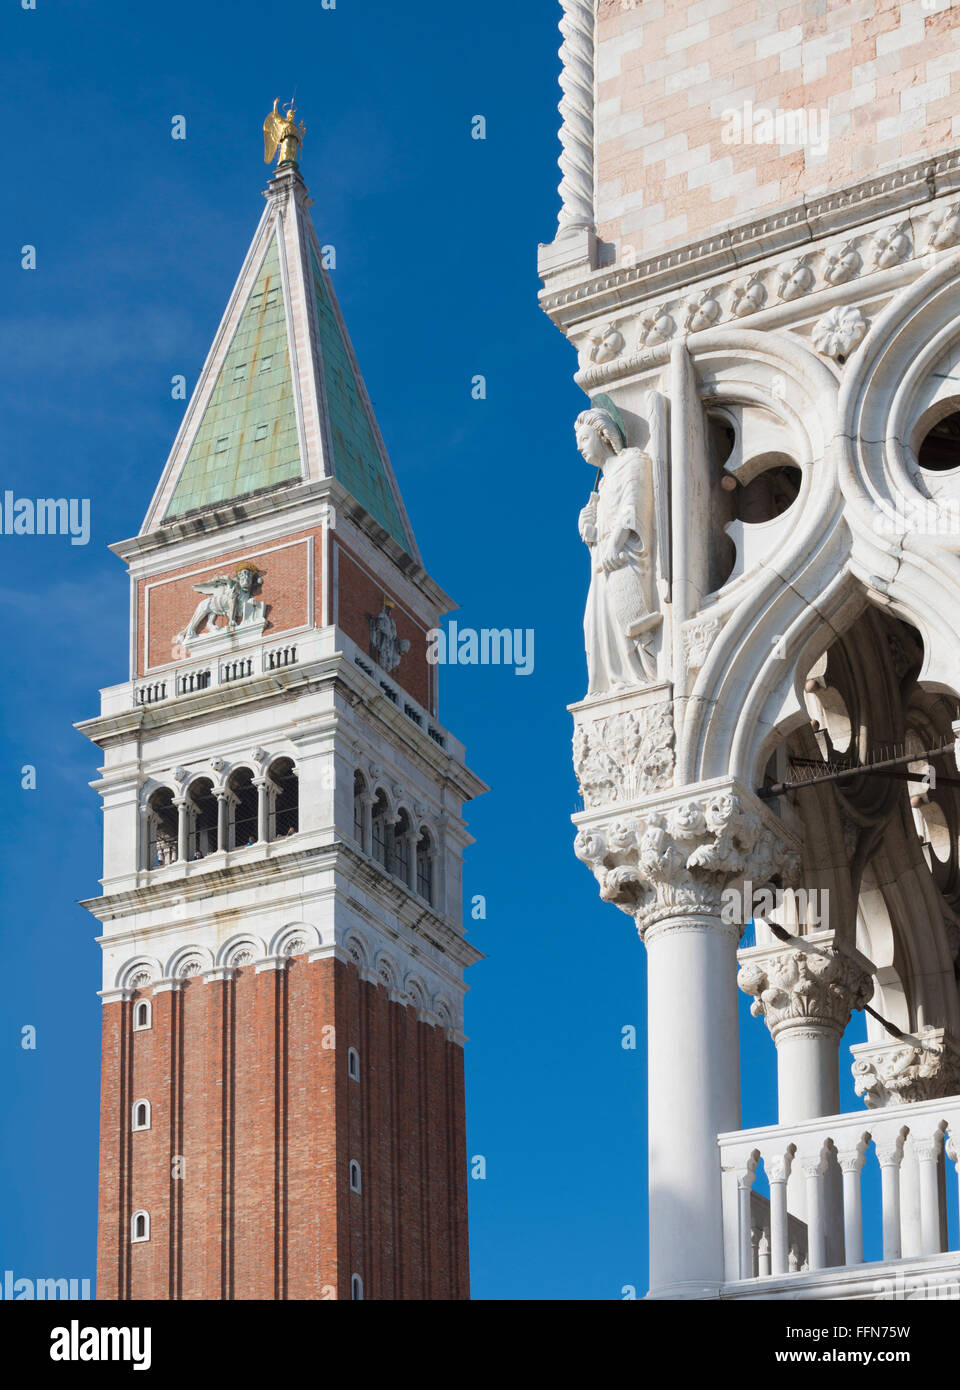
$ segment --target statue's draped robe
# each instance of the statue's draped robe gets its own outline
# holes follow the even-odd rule
[[[596,504],[596,542],[590,546],[592,574],[584,618],[585,641],[589,675],[588,694],[595,694],[626,686],[635,686],[649,680],[637,651],[637,640],[627,636],[624,618],[624,592],[630,590],[630,577],[617,571],[604,572],[600,561],[606,543],[625,531],[630,532],[619,553],[620,567],[631,570],[638,594],[644,587],[650,557],[645,554],[643,535],[649,509],[645,494],[644,456],[639,449],[630,448],[608,458],[600,481]],[[649,611],[647,604],[638,596],[635,617]]]

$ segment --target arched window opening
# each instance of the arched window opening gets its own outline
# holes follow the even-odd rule
[[[354,838],[362,849],[366,850],[365,835],[365,809],[364,798],[366,794],[366,783],[364,777],[358,770],[354,772]]]
[[[134,1131],[148,1130],[151,1126],[151,1107],[149,1101],[145,1100],[139,1100],[134,1103],[133,1110],[133,1118],[132,1127]]]
[[[432,841],[428,831],[424,827],[421,831],[416,848],[416,882],[417,894],[433,906],[434,896],[433,851]]]
[[[136,1003],[134,1010],[134,1020],[133,1025],[134,1031],[138,1031],[149,1030],[152,1025],[152,1011],[150,1001],[142,1000]]]
[[[953,411],[939,421],[926,433],[919,446],[917,453],[917,461],[922,470],[933,472],[947,471],[960,467],[960,411]]]
[[[167,787],[156,790],[149,799],[148,832],[149,836],[148,855],[148,868],[153,868],[171,864],[177,859],[178,841],[178,813],[174,803],[173,792]]]
[[[357,1193],[361,1193],[361,1173],[359,1163],[354,1160],[350,1162],[349,1168],[350,1182],[350,1187],[353,1192]]]
[[[405,883],[409,883],[410,863],[410,821],[406,810],[401,810],[393,830],[392,872]]]
[[[372,809],[372,848],[373,856],[384,868],[388,868],[388,835],[387,818],[389,810],[385,793],[381,790],[377,793],[375,802]]]
[[[141,1242],[149,1240],[150,1234],[150,1216],[145,1210],[140,1210],[133,1213],[131,1220],[131,1238],[133,1242]]]
[[[270,776],[276,788],[274,795],[274,833],[273,838],[278,839],[297,834],[299,827],[299,786],[298,777],[293,760],[285,756],[274,761],[270,767]]]
[[[350,1047],[348,1050],[348,1076],[354,1080],[359,1081],[360,1077],[360,1063],[359,1054],[356,1048]]]
[[[232,834],[232,848],[238,848],[257,843],[258,834],[258,793],[253,781],[253,774],[249,768],[239,768],[231,774],[227,786],[233,797]]]
[[[752,524],[765,523],[781,515],[793,504],[799,494],[803,476],[799,467],[782,455],[773,455],[772,458],[783,460],[766,467],[744,486],[736,488],[734,495],[737,517],[745,523]]]
[[[217,836],[218,814],[217,799],[214,793],[211,778],[202,778],[190,785],[189,794],[191,825],[189,843],[189,859],[198,860],[218,851]]]
[[[351,1297],[352,1301],[363,1301],[363,1282],[361,1276],[354,1274],[351,1277]]]

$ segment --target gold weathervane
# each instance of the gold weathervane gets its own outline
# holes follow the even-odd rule
[[[294,117],[296,109],[292,101],[286,106],[283,116],[279,112],[279,98],[275,98],[272,112],[267,115],[263,124],[264,142],[264,162],[270,163],[279,149],[278,168],[284,165],[298,163],[300,149],[306,129],[302,120],[298,127]]]

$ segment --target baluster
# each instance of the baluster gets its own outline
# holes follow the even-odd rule
[[[755,1172],[756,1159],[751,1158],[748,1162],[748,1168],[738,1175],[739,1275],[741,1279],[753,1278],[754,1272],[751,1215],[751,1195]]]
[[[771,1272],[771,1243],[767,1230],[761,1230],[758,1245],[758,1277],[768,1277]]]
[[[770,1253],[772,1274],[786,1274],[789,1268],[788,1235],[787,1185],[796,1146],[790,1145],[784,1155],[771,1158],[766,1164],[770,1193]]]
[[[843,1194],[844,1250],[845,1265],[863,1263],[862,1207],[861,1174],[866,1148],[870,1135],[865,1135],[855,1149],[842,1151],[838,1156],[842,1174]]]
[[[803,1169],[806,1181],[807,1216],[808,1232],[808,1266],[811,1270],[824,1268],[826,1264],[826,1234],[824,1220],[824,1182],[825,1160],[822,1154],[815,1159],[803,1162]]]
[[[877,1153],[881,1168],[883,1247],[883,1260],[893,1260],[901,1258],[900,1199],[900,1167],[903,1157],[905,1131],[901,1132],[894,1137],[877,1143]]]
[[[942,1239],[942,1227],[940,1197],[940,1157],[943,1145],[943,1130],[938,1128],[931,1139],[919,1141],[914,1137],[914,1146],[919,1170],[921,1255],[940,1253],[945,1248]]]

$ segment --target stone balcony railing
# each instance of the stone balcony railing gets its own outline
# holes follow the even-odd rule
[[[205,660],[193,660],[164,670],[155,676],[136,681],[133,685],[133,701],[138,706],[152,705],[219,686],[238,680],[269,673],[295,665],[302,659],[304,638],[296,636],[288,640],[269,642],[220,657],[209,657]]]
[[[101,690],[101,716],[121,714],[131,706],[148,710],[195,694],[299,667],[340,654],[377,686],[380,696],[431,739],[440,749],[463,762],[464,746],[441,727],[435,715],[415,700],[341,630],[331,627],[300,631],[285,637],[238,647],[221,654],[187,660],[158,670],[154,675]]]
[[[947,1190],[960,1173],[960,1096],[722,1134],[718,1138],[721,1159],[725,1278],[737,1287],[730,1297],[781,1297],[774,1280],[789,1278],[792,1297],[864,1297],[863,1293],[824,1292],[822,1287],[860,1284],[863,1272],[895,1277],[899,1267],[912,1278],[948,1276],[960,1297],[960,1254],[949,1247]],[[769,1185],[769,1204],[752,1191],[760,1163]],[[863,1182],[869,1165],[879,1166],[879,1191],[876,1202],[863,1202],[878,1184]],[[864,1263],[865,1244],[882,1248],[882,1260]]]

